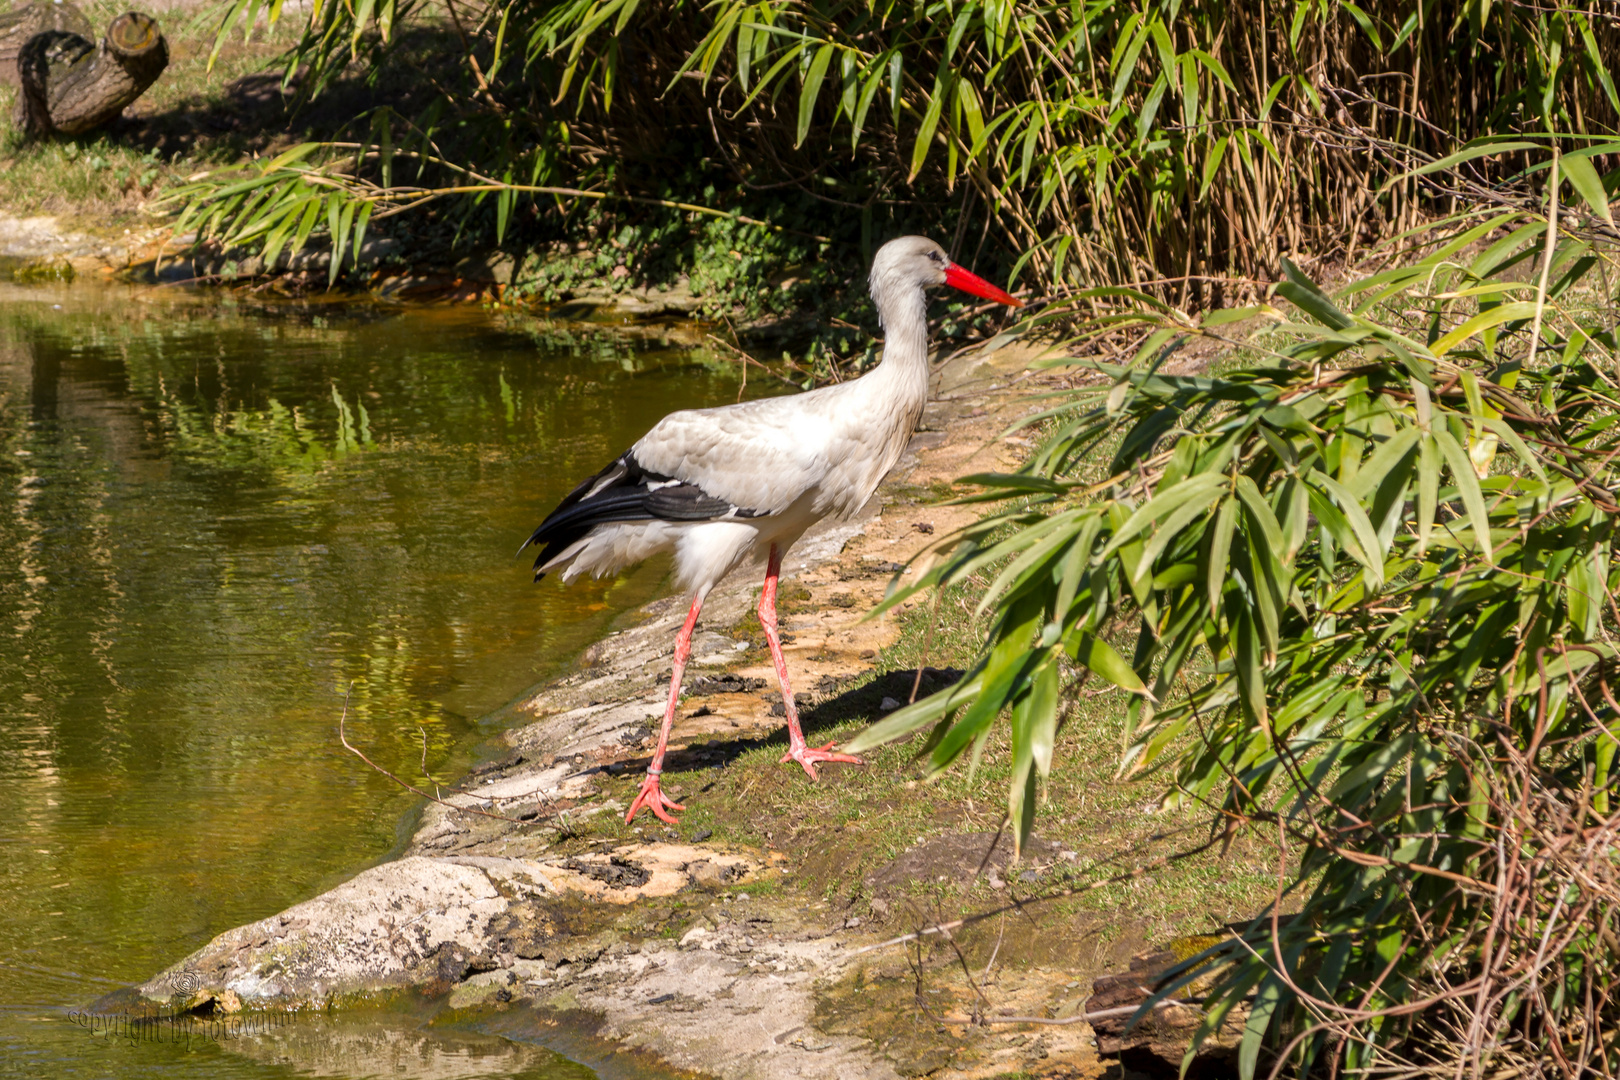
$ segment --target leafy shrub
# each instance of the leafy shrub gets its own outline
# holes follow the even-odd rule
[[[1276,904],[1238,934],[1188,963],[1164,993],[1219,968],[1204,1035],[1242,1002],[1250,1008],[1239,1061],[1247,1078],[1269,1052],[1279,1068],[1410,1069],[1413,1075],[1579,1075],[1620,1066],[1613,973],[1620,958],[1620,786],[1615,524],[1620,512],[1616,314],[1602,268],[1615,251],[1606,193],[1587,160],[1553,154],[1544,208],[1481,211],[1424,232],[1411,261],[1349,283],[1336,302],[1290,265],[1278,291],[1295,313],[1264,304],[1190,319],[1142,295],[1107,326],[1147,325],[1134,367],[1087,362],[1105,381],[1055,407],[1056,431],[1020,474],[969,478],[1012,507],[977,522],[915,588],[944,587],[985,566],[1001,570],[982,603],[996,614],[979,660],[957,684],[874,725],[852,749],[928,727],[935,771],[980,748],[1005,713],[1015,756],[1008,814],[1027,836],[1075,668],[1129,690],[1131,736],[1121,769],[1162,778],[1172,799],[1209,807],[1213,839],[1249,828],[1275,840],[1282,863]],[[1267,326],[1251,340],[1264,358],[1215,375],[1165,375],[1158,369],[1187,338],[1225,336],[1246,317]],[[1080,473],[1099,446],[1115,447],[1101,482]],[[1558,191],[1566,178],[1585,214],[1559,213]],[[1135,636],[1128,661],[1108,642]]]
[[[1223,302],[1276,277],[1282,256],[1324,258],[1416,224],[1422,212],[1451,208],[1453,195],[1415,175],[1378,195],[1375,180],[1444,155],[1473,136],[1531,131],[1614,132],[1620,101],[1604,60],[1620,43],[1615,21],[1563,0],[1540,5],[1420,0],[1361,6],[1339,0],[1254,5],[1238,0],[1010,4],[1007,0],[878,4],[868,0],[531,0],[431,6],[418,0],[325,2],[314,4],[302,39],[285,60],[309,95],[384,64],[406,24],[433,21],[459,62],[433,73],[444,93],[415,116],[380,108],[358,119],[352,143],[299,148],[274,160],[204,178],[178,192],[192,219],[232,241],[303,243],[312,229],[330,229],[340,248],[376,214],[459,201],[479,237],[504,237],[520,204],[556,214],[586,198],[653,199],[732,211],[731,186],[762,195],[793,190],[817,204],[823,256],[854,263],[900,227],[937,233],[982,268],[994,263],[1042,293],[1107,280],[1173,292],[1180,302]],[[668,193],[661,183],[702,157],[727,174],[719,208],[696,188]],[[234,0],[220,32],[282,10],[267,0]]]

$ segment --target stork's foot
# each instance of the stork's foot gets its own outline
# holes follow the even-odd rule
[[[780,759],[780,763],[785,763],[791,760],[799,762],[813,781],[819,779],[814,765],[818,762],[835,762],[857,764],[865,764],[863,759],[854,755],[832,752],[834,744],[830,742],[822,748],[811,748],[806,745],[792,748]]]
[[[677,819],[670,815],[669,810],[683,811],[685,807],[668,799],[661,791],[659,774],[649,774],[644,778],[640,791],[628,811],[625,818],[626,823],[631,823],[642,807],[650,808],[657,818],[668,824],[677,824]]]

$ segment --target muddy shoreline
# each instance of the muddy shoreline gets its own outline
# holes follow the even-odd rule
[[[512,303],[560,318],[617,322],[691,319],[703,305],[685,278],[659,286],[623,287],[591,285],[564,291],[554,302],[542,305],[509,294],[520,261],[510,253],[496,250],[466,255],[448,264],[410,260],[398,239],[373,233],[361,244],[345,287],[334,293],[329,286],[330,248],[317,237],[296,253],[283,252],[270,267],[251,249],[223,250],[190,234],[177,237],[165,224],[121,227],[98,221],[76,226],[50,214],[20,217],[0,211],[0,276],[23,282],[81,278],[163,286],[236,286],[281,299],[370,297],[389,303]],[[772,339],[790,332],[796,320],[788,318],[743,325]]]

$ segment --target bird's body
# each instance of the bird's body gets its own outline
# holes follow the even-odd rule
[[[581,574],[611,574],[665,550],[673,550],[679,587],[691,591],[716,582],[741,564],[766,561],[771,543],[784,550],[823,517],[847,518],[860,511],[902,452],[926,404],[927,366],[912,373],[882,366],[867,377],[801,394],[670,414],[603,472],[579,485],[579,501],[558,508],[562,515],[577,506],[577,527],[589,529],[554,552],[548,548],[537,568],[543,573],[560,569],[565,582]],[[606,521],[609,513],[625,514],[627,521]]]
[[[535,578],[559,570],[565,583],[583,573],[613,574],[662,551],[673,551],[678,584],[694,597],[688,618],[677,640],[669,706],[649,777],[626,820],[644,803],[669,821],[658,781],[693,628],[707,592],[737,566],[762,561],[769,567],[759,610],[782,687],[790,735],[789,758],[800,761],[813,779],[815,761],[858,759],[807,748],[800,730],[775,625],[774,596],[781,555],[810,527],[826,517],[847,518],[863,507],[902,453],[926,403],[928,388],[926,286],[947,283],[1016,306],[1013,297],[951,264],[937,244],[917,236],[885,244],[874,261],[870,284],[886,333],[884,360],[863,378],[800,394],[670,414],[600,473],[583,481],[552,513],[527,542],[539,546]]]

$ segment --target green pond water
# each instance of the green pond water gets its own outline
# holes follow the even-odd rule
[[[339,746],[336,725],[347,693],[350,741],[412,779],[454,780],[498,727],[488,716],[566,663],[623,611],[658,595],[665,569],[653,565],[615,581],[533,585],[516,548],[555,501],[671,409],[736,400],[737,368],[664,340],[451,309],[402,310],[363,305],[255,307],[169,290],[0,285],[0,1075],[133,1078],[365,1076],[584,1078],[615,1073],[612,1063],[580,1064],[538,1041],[431,1023],[426,1012],[303,1021],[256,1036],[138,1040],[87,1031],[72,1014],[105,993],[145,979],[227,929],[302,901],[388,856],[407,832],[416,801]]]

